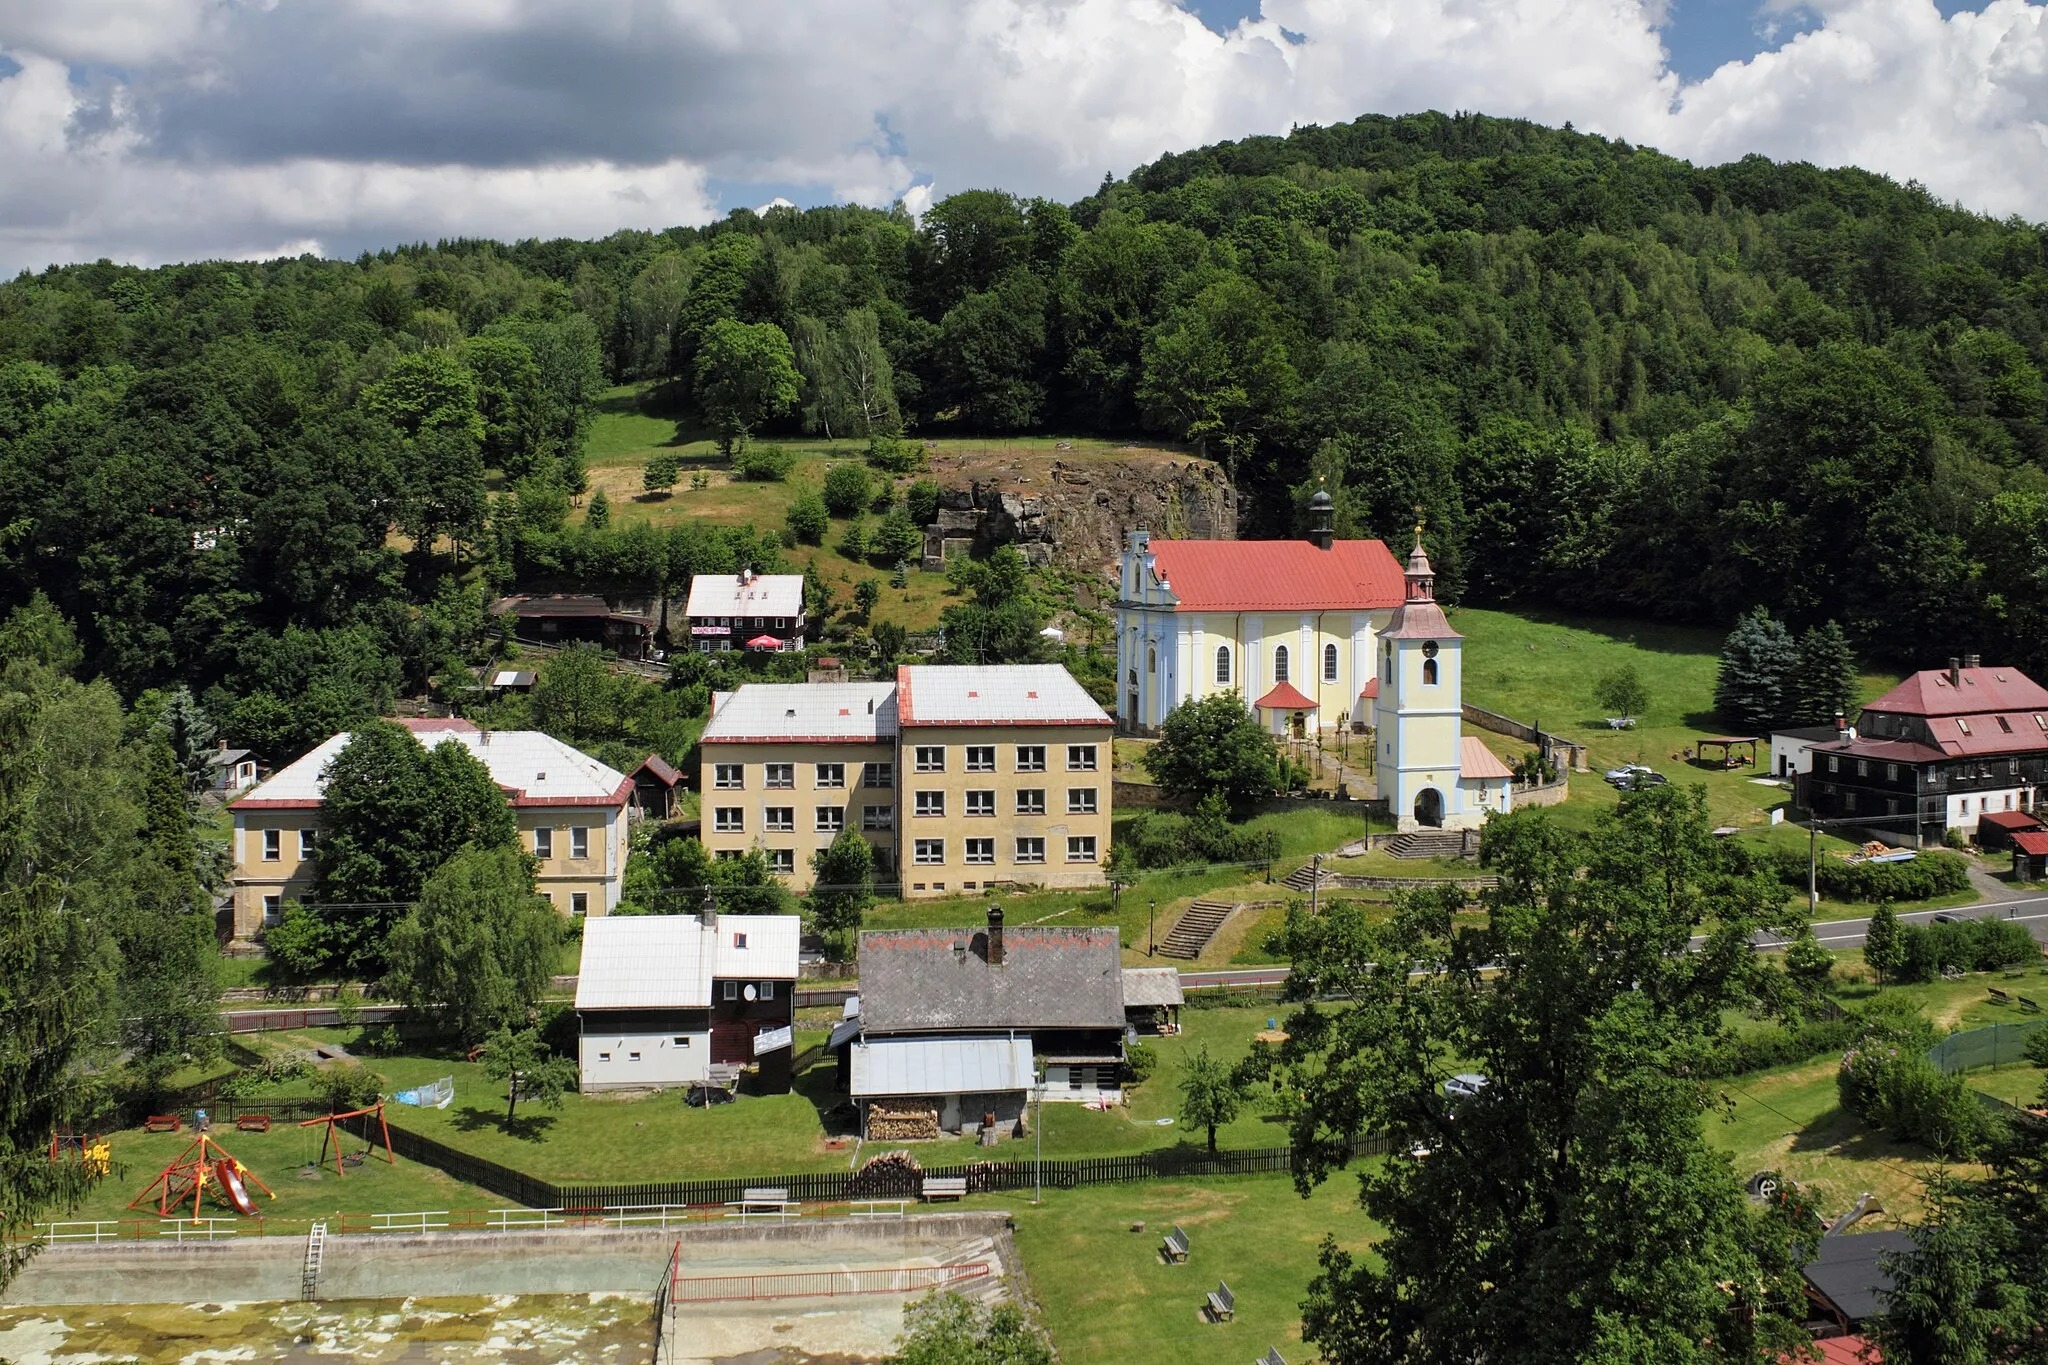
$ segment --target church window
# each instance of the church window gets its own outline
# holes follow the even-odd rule
[[[1439,679],[1438,662],[1435,658],[1427,658],[1423,661],[1422,670],[1422,680],[1425,685],[1436,685]]]
[[[1273,676],[1275,683],[1284,683],[1289,681],[1289,651],[1285,645],[1276,647],[1274,656]]]
[[[1338,663],[1339,657],[1337,647],[1333,642],[1325,645],[1323,655],[1323,677],[1325,682],[1336,682],[1338,678]]]
[[[1215,681],[1219,684],[1228,684],[1231,680],[1231,657],[1229,647],[1220,645],[1215,652]]]
[[[1155,646],[1147,646],[1147,674],[1157,674],[1157,652]]]

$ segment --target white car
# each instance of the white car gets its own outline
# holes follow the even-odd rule
[[[1604,779],[1611,784],[1618,784],[1630,779],[1637,773],[1647,773],[1653,770],[1648,765],[1631,763],[1604,772]]]

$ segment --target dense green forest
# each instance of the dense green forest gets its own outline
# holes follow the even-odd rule
[[[1318,128],[1164,157],[1071,206],[977,190],[941,200],[922,218],[850,207],[736,213],[709,227],[576,241],[418,244],[358,259],[56,268],[0,286],[0,610],[41,589],[78,628],[88,669],[129,695],[186,684],[232,736],[279,757],[487,649],[486,594],[533,578],[658,589],[700,569],[774,563],[775,537],[686,526],[668,534],[567,525],[589,414],[606,384],[651,379],[664,410],[723,433],[1132,433],[1187,441],[1226,462],[1246,495],[1246,534],[1287,534],[1319,478],[1335,491],[1343,531],[1396,537],[1422,507],[1447,595],[1719,622],[1762,604],[1798,626],[1837,618],[1867,654],[1912,666],[1968,649],[2038,668],[2048,663],[2048,269],[2039,228],[1977,216],[1871,174],[1749,159],[1707,170],[1625,143],[1489,117],[1423,115]]]

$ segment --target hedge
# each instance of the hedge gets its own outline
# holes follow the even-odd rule
[[[1925,850],[1908,862],[1850,862],[1823,856],[1812,870],[1818,889],[1823,896],[1843,902],[1917,901],[1965,891],[1970,887],[1965,859],[1949,852]],[[1795,850],[1779,849],[1772,852],[1773,871],[1785,884],[1803,890],[1808,886],[1809,866],[1808,856]]]

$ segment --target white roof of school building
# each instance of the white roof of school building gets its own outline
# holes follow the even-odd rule
[[[1112,725],[1111,718],[1062,665],[900,666],[896,675],[899,724],[905,727],[924,725]]]
[[[794,915],[718,915],[709,925],[697,915],[640,916],[614,915],[586,919],[575,1003],[577,1009],[709,1008],[714,979],[797,979],[801,919]]]
[[[1036,1083],[1032,1049],[1029,1038],[933,1038],[929,1039],[890,1039],[855,1044],[851,1050],[851,1093],[857,1097],[991,1093],[1024,1090]]]
[[[461,743],[486,766],[497,785],[507,791],[514,806],[623,805],[632,787],[628,777],[552,736],[538,731],[483,731],[464,720],[428,719],[399,721],[427,748],[451,741]],[[334,735],[234,803],[233,808],[317,808],[324,800],[327,767],[350,741],[350,732]]]
[[[736,616],[797,617],[803,614],[803,575],[750,575],[744,578],[739,574],[701,574],[693,576],[685,613],[690,618]]]
[[[706,949],[711,946],[697,916],[611,916],[585,919],[575,1006],[579,1009],[626,1008],[708,1008],[711,1002],[711,972]]]
[[[894,738],[898,729],[897,687],[892,683],[857,683],[748,684],[715,700],[714,712],[700,739],[706,743],[753,741],[886,741]]]

